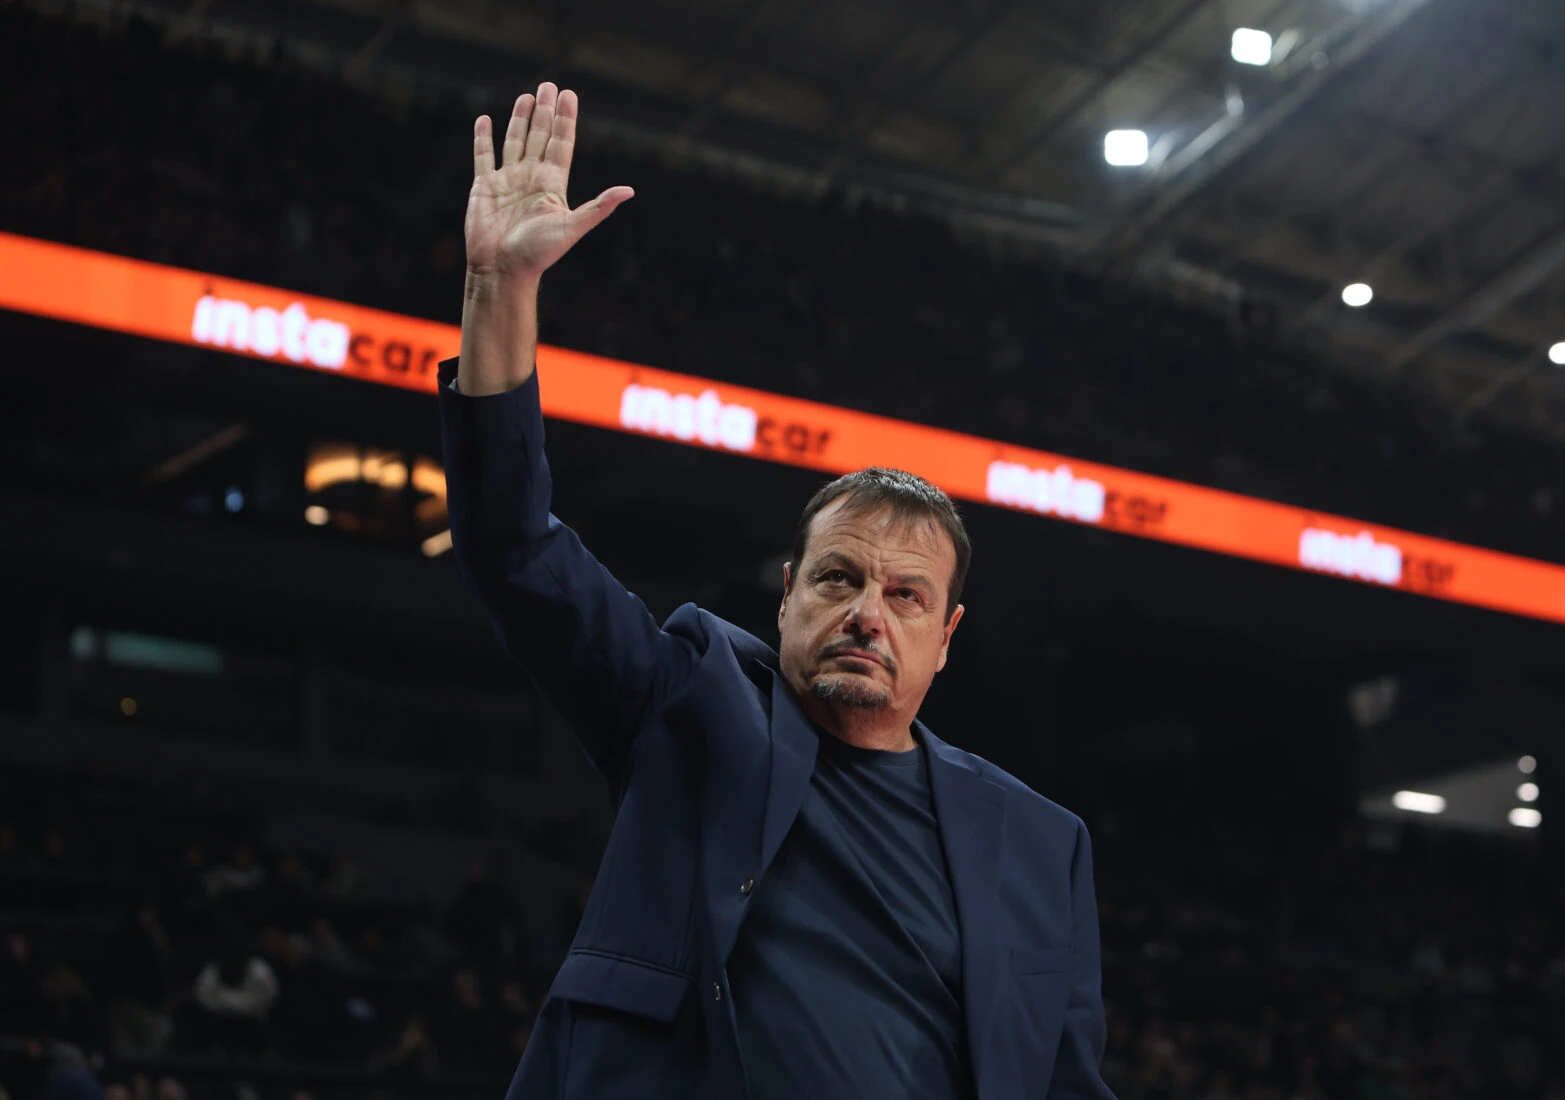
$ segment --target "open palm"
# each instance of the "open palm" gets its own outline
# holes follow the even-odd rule
[[[569,208],[566,191],[575,138],[578,103],[575,93],[545,81],[535,94],[525,94],[517,98],[506,130],[500,166],[496,169],[490,118],[486,115],[476,119],[474,131],[474,175],[464,223],[468,267],[473,271],[536,278],[634,192],[628,187],[613,187],[574,210]]]

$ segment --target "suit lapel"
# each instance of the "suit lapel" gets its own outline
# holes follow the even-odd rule
[[[998,870],[1005,825],[1004,792],[1000,785],[982,776],[961,752],[946,744],[917,722],[917,736],[928,747],[932,796],[957,908],[963,963],[963,996],[969,1057],[975,1082],[981,1087],[985,1041],[991,1027],[1000,979],[1001,944],[997,943]],[[809,785],[819,747],[819,737],[797,705],[781,674],[773,670],[771,721],[771,761],[761,833],[760,868],[769,867],[798,812]]]
[[[963,996],[969,1055],[974,1080],[981,1093],[984,1050],[999,984],[1002,946],[997,942],[998,866],[1005,824],[1004,789],[980,774],[961,753],[938,739],[920,724],[916,728],[921,739],[928,746],[932,792],[937,821],[946,856],[958,914],[963,964]]]
[[[768,867],[797,815],[812,775],[819,747],[819,740],[788,689],[781,673],[773,671],[771,722],[771,765],[761,838],[760,867]]]

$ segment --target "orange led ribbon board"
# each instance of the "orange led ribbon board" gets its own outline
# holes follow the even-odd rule
[[[1545,620],[1565,622],[1565,566],[1539,561],[972,436],[544,345],[539,350],[543,412],[550,417],[831,473],[884,464],[916,472],[958,497],[1109,530]],[[174,343],[201,346],[407,389],[434,392],[437,361],[458,353],[461,331],[452,326],[213,275],[0,233],[0,307]]]

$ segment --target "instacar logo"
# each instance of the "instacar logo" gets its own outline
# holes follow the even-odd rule
[[[321,318],[311,318],[303,304],[296,301],[281,311],[266,307],[253,308],[243,301],[219,298],[208,294],[196,303],[191,332],[194,342],[270,357],[281,355],[294,362],[305,362],[327,369],[341,369],[346,359],[352,334],[346,324]]]
[[[629,384],[622,392],[619,423],[628,430],[674,438],[686,442],[696,440],[707,445],[742,452],[752,451],[756,441],[758,413],[748,406],[724,403],[715,390],[707,390],[696,396],[685,394],[675,395],[657,387]]]
[[[1302,530],[1299,545],[1299,562],[1305,568],[1392,586],[1397,585],[1403,577],[1403,551],[1395,544],[1378,542],[1369,531],[1362,531],[1355,535],[1340,535],[1333,532],[1312,527]]]
[[[1041,469],[997,460],[988,465],[986,494],[989,501],[1090,523],[1099,523],[1104,513],[1106,493],[1104,485],[1092,479],[1076,477],[1068,465]]]

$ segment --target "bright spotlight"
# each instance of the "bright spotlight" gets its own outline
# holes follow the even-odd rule
[[[1240,28],[1233,32],[1231,43],[1231,55],[1235,61],[1244,64],[1258,66],[1265,66],[1270,64],[1273,54],[1273,37],[1265,31],[1248,28]]]
[[[1530,782],[1524,782],[1517,788],[1516,795],[1520,801],[1530,803],[1535,801],[1539,798],[1540,790],[1537,784]]]
[[[1354,283],[1345,287],[1342,292],[1342,299],[1345,304],[1354,308],[1360,308],[1369,304],[1373,298],[1373,290],[1368,284],[1360,283]]]
[[[1393,806],[1405,811],[1429,814],[1438,814],[1444,812],[1447,801],[1440,795],[1403,790],[1395,792],[1392,797]]]
[[[1548,353],[1550,361],[1555,364],[1565,366],[1565,342],[1559,342],[1551,346]]]
[[[1541,823],[1541,812],[1531,807],[1516,807],[1509,811],[1508,820],[1512,825],[1521,828],[1537,828]]]
[[[1138,167],[1146,164],[1149,157],[1148,135],[1142,130],[1114,130],[1106,134],[1104,145],[1104,155],[1108,165],[1124,167]]]
[[[305,511],[305,520],[312,525],[320,526],[328,523],[330,519],[330,513],[325,507],[318,505],[309,505]]]
[[[422,551],[426,557],[435,557],[451,549],[452,545],[452,532],[448,529],[424,539],[422,546]]]
[[[1535,771],[1537,763],[1535,758],[1531,755],[1525,755],[1518,759],[1517,768],[1523,774],[1531,774]]]

